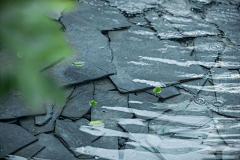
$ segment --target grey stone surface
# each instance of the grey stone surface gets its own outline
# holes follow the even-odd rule
[[[201,90],[203,85],[205,84],[206,80],[205,78],[201,78],[203,79],[199,79],[187,81],[176,85],[177,86],[180,88],[182,88],[195,95],[197,95],[200,90]]]
[[[67,150],[65,146],[55,137],[51,134],[41,134],[37,136],[39,140],[36,142],[37,144],[45,146],[45,148],[38,153],[38,154],[33,157],[38,158],[39,158],[55,160],[61,160],[66,159],[73,160],[77,160],[71,152]]]
[[[170,87],[165,87],[161,88],[161,92],[156,95],[158,97],[162,99],[166,99],[171,97],[176,96],[181,94],[177,88],[173,86],[168,86]],[[148,93],[154,95],[153,89],[150,89],[146,91]]]
[[[239,69],[240,67],[240,47],[238,46],[228,46],[228,48],[227,46],[221,55],[221,59],[219,63],[219,65],[221,68],[234,69]]]
[[[132,118],[133,116],[131,112],[128,107],[128,95],[126,94],[121,94],[117,91],[107,91],[103,92],[99,92],[98,94],[94,95],[94,99],[99,103],[97,105],[91,108],[91,120],[101,120],[104,122],[105,126],[105,128],[117,130],[115,129],[119,129],[118,125],[117,127],[117,122],[116,120],[120,118]],[[121,108],[119,111],[118,108],[121,107]]]
[[[162,15],[161,17],[156,13],[152,11],[147,13],[146,17],[157,31],[161,39],[175,39],[187,37],[195,37],[211,35],[216,35],[220,34],[220,33],[215,25],[208,23],[205,21],[201,19],[188,18],[180,17],[176,17],[169,15]]]
[[[1,97],[0,102],[0,119],[3,120],[12,119],[20,117],[29,116],[34,116],[46,114],[46,109],[45,109],[47,104],[46,103],[44,104],[40,107],[32,107],[26,104],[23,100],[23,98],[22,93],[15,91],[10,91],[3,97]]]
[[[21,127],[14,124],[9,124],[0,122],[0,131],[1,129],[0,138],[0,158],[2,158],[20,149],[25,146],[37,140],[37,138],[35,137],[30,133],[25,130]]]
[[[153,95],[149,95],[152,97],[151,99],[143,95],[135,95],[132,93],[130,94],[129,95],[129,107],[130,107],[132,112],[134,113],[137,118],[146,120],[154,118],[156,118],[158,115],[159,114],[163,113],[169,109],[163,106],[165,105],[157,104],[158,100],[158,98]],[[145,95],[148,95],[148,93],[145,93]]]
[[[146,1],[142,0],[109,0],[111,6],[117,7],[119,9],[127,13],[128,14],[134,14],[143,12],[144,9],[152,8],[153,6],[153,4],[157,4],[158,0],[150,0]]]
[[[216,94],[216,101],[212,103],[213,109],[217,112],[223,115],[234,117],[240,117],[239,108],[240,101],[239,96],[239,86],[240,78],[239,73],[230,72],[229,70],[222,68],[212,68],[211,70],[214,87]]]
[[[72,13],[67,13],[62,15],[61,21],[66,27],[67,28],[78,28],[80,27],[88,29],[94,28],[98,28],[100,30],[111,30],[115,28],[118,28],[130,26],[130,24],[127,20],[120,12],[117,8],[111,7],[105,2],[102,1],[88,0],[81,3],[79,3],[76,8]]]
[[[97,138],[96,136],[92,136],[92,135],[85,132],[83,132],[79,130],[79,126],[75,123],[71,121],[58,120],[56,121],[56,125],[55,132],[56,134],[67,148],[72,152],[73,152],[76,157],[81,158],[87,158],[90,156],[84,155],[76,151],[77,148],[84,147],[90,145],[93,140]]]
[[[45,148],[45,146],[37,144],[37,142],[36,142],[32,144],[31,144],[16,152],[13,154],[15,155],[27,158],[30,158],[34,156],[43,149]]]
[[[46,106],[46,115],[44,116],[36,116],[35,119],[35,124],[38,125],[42,126],[43,125],[49,122],[52,117],[53,109],[53,104],[49,104],[51,105]]]
[[[220,4],[218,5],[212,5],[212,7],[208,8],[205,14],[206,18],[206,21],[213,23],[217,25],[221,31],[223,31],[225,36],[230,39],[232,43],[239,45],[240,43],[239,39],[240,35],[240,26],[239,28],[240,22],[240,14],[238,9],[236,5],[228,5]]]
[[[80,127],[83,125],[88,125],[88,124],[90,121],[84,118],[82,118],[74,122]]]
[[[117,75],[110,76],[111,79],[115,84],[121,92],[129,92],[151,88],[154,86],[158,86],[162,87],[166,85],[166,84],[170,84],[181,80],[195,78],[203,76],[204,72],[199,65],[195,63],[195,62],[190,55],[191,50],[183,48],[177,43],[169,41],[149,41],[137,42],[135,41],[118,43],[120,42],[111,41],[110,45],[112,49],[114,57],[113,62],[117,68]]]
[[[198,61],[199,65],[209,68],[210,68],[217,65],[215,62],[219,54],[223,53],[224,49],[225,49],[225,45],[220,38],[216,37],[201,37],[194,39],[194,51],[193,56],[196,61]]]
[[[128,21],[138,26],[149,27],[149,25],[147,21],[144,17],[145,16],[134,16],[136,17],[132,17],[128,18]]]
[[[48,123],[42,126],[39,126],[35,124],[35,118],[33,117],[27,117],[20,119],[19,120],[20,125],[24,128],[30,132],[35,135],[42,133],[44,133],[49,132],[54,130],[55,124],[56,119],[59,117],[62,111],[64,106],[65,106],[65,103],[58,103],[54,105],[53,111],[52,118],[50,119]]]
[[[49,75],[54,79],[59,82],[59,84],[64,86],[69,85],[77,84],[96,79],[104,77],[115,73],[115,66],[111,63],[112,55],[110,49],[108,45],[108,39],[98,30],[96,28],[88,29],[80,27],[77,28],[67,27],[66,33],[68,40],[73,48],[74,53],[71,57],[60,62],[54,66],[44,71],[45,73]],[[77,61],[87,62],[82,66],[76,66],[71,63]]]
[[[108,35],[111,41],[137,41],[154,40],[158,40],[156,33],[149,29],[142,27],[134,26],[132,26],[128,29],[116,31],[110,31],[109,30]]]
[[[91,107],[89,103],[89,100],[93,99],[94,84],[92,83],[86,83],[88,84],[84,84],[77,86],[76,87],[74,92],[76,91],[77,92],[78,90],[78,94],[68,101],[61,114],[62,116],[67,117],[73,119],[78,119],[84,116],[89,111]],[[74,94],[75,96],[75,93],[73,93]]]
[[[113,83],[112,83],[110,79],[106,78],[107,79],[102,79],[94,81],[94,94],[96,94],[103,91],[108,91],[115,90],[117,89]]]
[[[148,132],[148,123],[147,121],[143,121],[140,119],[122,119],[124,120],[120,120],[118,123],[123,130],[128,132],[131,133],[142,133],[147,134]]]

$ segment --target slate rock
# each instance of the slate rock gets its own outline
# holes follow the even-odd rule
[[[13,124],[9,124],[0,122],[0,131],[1,129],[0,138],[0,158],[2,158],[6,156],[27,145],[37,140],[37,138],[35,137],[30,133],[25,130],[21,127],[17,125]]]
[[[240,22],[240,14],[238,9],[236,5],[228,5],[220,4],[218,5],[213,5],[209,8],[207,9],[205,14],[206,18],[204,19],[209,22],[217,25],[220,30],[224,32],[225,37],[229,38],[234,44],[239,45],[240,43],[239,39],[240,35],[240,30],[239,26]]]
[[[79,131],[79,126],[75,123],[71,121],[57,120],[56,123],[55,132],[56,134],[67,148],[72,152],[73,152],[76,157],[81,158],[89,158],[89,157],[80,153],[76,151],[76,148],[84,147],[90,145],[93,140],[97,138],[98,137],[89,134],[80,130]]]
[[[176,96],[181,94],[177,88],[173,86],[168,86],[170,87],[165,87],[161,88],[161,92],[156,95],[158,97],[162,99],[166,99],[171,97]],[[148,93],[154,95],[153,89],[150,89],[146,91]]]
[[[77,95],[68,101],[61,114],[62,116],[67,117],[73,119],[78,119],[82,117],[86,114],[87,114],[91,107],[89,103],[89,100],[93,99],[93,95],[94,87],[93,83],[86,83],[88,84],[84,84],[77,86],[76,86],[75,90],[78,90],[79,92]]]
[[[116,88],[114,84],[112,83],[110,79],[106,78],[107,79],[102,79],[94,81],[94,94],[96,94],[103,91],[107,91],[116,90]]]
[[[82,118],[74,122],[80,127],[84,125],[88,125],[90,121],[84,118]]]
[[[225,143],[227,143],[229,147],[239,148],[240,146],[240,140],[239,142],[240,137],[239,132],[240,134],[239,119],[231,118],[229,118],[215,114],[213,116],[213,119],[216,125],[216,127],[220,136],[221,136]]]
[[[134,14],[143,12],[144,9],[152,8],[154,4],[157,4],[158,0],[150,0],[146,1],[142,0],[109,0],[111,6],[112,6],[116,7],[122,11],[126,12],[128,14]]]
[[[27,158],[30,158],[34,156],[43,149],[45,148],[45,146],[37,144],[37,142],[36,142],[32,144],[31,144],[16,152],[13,154],[15,155]]]
[[[46,112],[47,112],[45,116],[36,116],[35,119],[35,124],[41,126],[49,122],[52,117],[53,109],[53,105],[52,104],[47,106],[46,107]]]
[[[220,34],[220,33],[215,25],[208,23],[205,21],[201,19],[179,17],[175,17],[170,15],[162,15],[160,18],[157,13],[153,12],[148,12],[150,13],[147,13],[146,17],[157,31],[161,39],[175,39],[187,37],[195,37],[211,35],[216,35]]]
[[[104,122],[105,126],[105,128],[117,130],[119,129],[118,125],[116,120],[120,118],[132,118],[133,116],[133,114],[129,111],[128,104],[128,95],[124,94],[121,94],[117,91],[106,91],[104,92],[99,92],[98,94],[94,95],[94,99],[99,103],[97,105],[91,108],[91,120],[101,120]],[[117,109],[120,107],[122,108],[122,111]]]
[[[109,31],[108,33],[108,37],[109,37],[111,41],[137,41],[154,40],[158,40],[156,33],[149,29],[141,27],[136,26],[132,26],[129,28],[124,30],[114,31]]]
[[[53,111],[52,118],[50,119],[48,123],[42,126],[35,125],[35,118],[33,117],[27,117],[20,119],[19,120],[20,125],[24,128],[30,132],[35,135],[42,133],[44,133],[49,132],[54,130],[55,124],[56,119],[59,117],[62,111],[65,104],[66,103],[58,103],[54,105]]]
[[[225,45],[220,38],[216,37],[199,37],[195,39],[194,40],[194,51],[193,56],[195,60],[199,63],[199,65],[203,66],[207,68],[210,68],[217,65],[215,62],[219,54],[223,53],[224,49],[225,49]]]
[[[165,111],[169,109],[163,106],[157,106],[160,104],[157,104],[158,100],[158,98],[152,95],[149,95],[153,97],[152,99],[146,97],[142,95],[135,95],[132,93],[130,94],[129,95],[129,107],[130,107],[132,112],[134,113],[137,118],[146,120],[151,119],[156,117],[160,114],[165,112]],[[146,96],[149,93],[145,93]]]
[[[108,39],[98,30],[94,28],[92,29],[80,28],[82,27],[72,29],[71,27],[66,28],[66,32],[67,38],[70,44],[73,48],[74,54],[69,58],[62,61],[50,68],[44,71],[46,75],[50,75],[54,79],[62,86],[74,85],[82,83],[88,81],[101,78],[115,73],[115,66],[111,63],[112,55],[110,49],[108,45]],[[71,64],[78,61],[85,62],[85,64],[81,66]]]
[[[117,68],[117,75],[110,76],[111,79],[121,92],[131,92],[151,88],[154,86],[158,86],[163,87],[181,80],[190,79],[200,77],[202,77],[204,72],[198,64],[195,64],[195,62],[190,55],[191,50],[183,48],[177,43],[169,41],[154,41],[144,41],[140,42],[134,41],[128,42],[122,41],[121,43],[113,41],[110,42],[114,57],[113,62]]]
[[[216,94],[216,101],[212,103],[212,107],[214,110],[222,115],[223,115],[240,118],[239,110],[240,111],[239,103],[240,104],[239,94],[239,90],[236,88],[239,88],[239,84],[240,80],[239,73],[233,73],[228,70],[224,68],[212,68],[211,70],[214,87]]]
[[[138,26],[147,27],[149,27],[149,25],[147,21],[144,17],[145,16],[134,16],[136,17],[132,17],[128,18],[128,21]]]
[[[125,17],[121,14],[117,8],[111,7],[106,3],[102,1],[88,0],[78,4],[77,5],[76,9],[70,13],[66,13],[62,15],[61,21],[67,29],[68,28],[78,28],[80,27],[88,29],[94,28],[98,28],[100,30],[111,30],[115,28],[118,28],[130,26],[130,24]]]
[[[228,48],[227,46],[221,55],[221,59],[219,63],[219,65],[221,68],[234,69],[239,69],[240,67],[240,47],[238,46],[229,46]]]
[[[46,109],[45,109],[47,104],[44,104],[37,108],[36,107],[32,107],[28,105],[23,101],[23,97],[21,92],[15,91],[10,91],[3,97],[1,97],[0,104],[0,119],[3,120],[12,119],[20,117],[29,116],[34,116],[46,114]]]
[[[140,119],[121,119],[118,123],[123,130],[128,132],[131,133],[143,133],[147,134],[148,132],[148,123],[147,121],[143,121]]]
[[[203,79],[199,79],[187,81],[176,85],[177,86],[180,88],[181,88],[188,91],[189,92],[195,95],[197,95],[200,90],[201,90],[203,85],[205,84],[206,80],[205,78],[201,78]]]
[[[39,145],[47,146],[42,150],[39,153],[33,157],[38,158],[39,158],[55,160],[69,159],[70,160],[77,160],[72,153],[68,151],[64,145],[55,137],[51,134],[44,134],[44,133],[37,136],[39,140],[36,143]]]

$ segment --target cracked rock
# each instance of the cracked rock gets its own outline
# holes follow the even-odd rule
[[[134,41],[128,42],[122,41],[121,43],[113,41],[112,40],[110,44],[113,52],[114,57],[113,62],[117,68],[117,75],[110,76],[111,79],[121,92],[131,92],[151,88],[154,86],[158,86],[163,87],[169,84],[176,83],[177,81],[195,78],[202,77],[204,72],[200,66],[194,61],[190,55],[191,50],[183,48],[177,43],[169,41],[157,41],[144,41],[140,42]]]
[[[14,124],[9,124],[0,122],[0,131],[1,129],[0,138],[0,158],[2,158],[6,156],[31,143],[37,140],[37,138],[35,137],[30,133],[25,130],[21,127]]]
[[[171,86],[167,87],[161,88],[161,92],[156,95],[158,97],[162,99],[166,99],[171,97],[176,96],[181,94],[177,88],[173,86]],[[146,91],[148,93],[154,95],[153,89],[150,89]]]

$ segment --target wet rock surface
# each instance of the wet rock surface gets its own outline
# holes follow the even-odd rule
[[[21,93],[14,91],[0,99],[0,158],[12,160],[18,159],[47,160],[78,159],[135,160],[173,160],[240,159],[240,126],[240,100],[239,92],[240,76],[240,52],[239,43],[240,23],[239,0],[144,0],[82,0],[76,4],[75,10],[69,14],[59,10],[51,17],[59,20],[64,27],[67,39],[74,52],[72,57],[60,61],[55,65],[45,69],[43,73],[49,75],[59,82],[60,86],[68,86],[63,103],[49,102],[43,102],[43,107],[37,109],[29,107],[21,99]],[[101,120],[105,126],[94,126],[89,123],[96,120]],[[7,66],[8,55],[3,50],[4,58],[1,66]],[[157,86],[162,88],[161,92],[155,95],[152,89]],[[89,103],[91,99],[97,100],[97,105],[92,107]],[[86,62],[83,66],[72,65],[77,61]]]

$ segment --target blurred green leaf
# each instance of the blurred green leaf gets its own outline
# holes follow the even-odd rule
[[[153,91],[155,94],[156,95],[161,92],[161,87],[155,87]]]
[[[89,101],[89,104],[92,106],[96,106],[97,105],[97,101],[96,101],[92,99]]]
[[[44,101],[48,99],[55,100],[60,102],[64,100],[63,93],[60,88],[54,81],[40,72],[40,70],[62,58],[67,58],[71,55],[72,51],[67,42],[64,33],[59,28],[58,24],[48,17],[54,10],[58,10],[63,8],[70,9],[74,6],[73,1],[67,0],[17,0],[8,0],[6,1],[0,1],[0,46],[6,48],[10,48],[10,53],[15,54],[16,60],[14,57],[6,58],[6,54],[2,54],[0,50],[0,59],[6,60],[7,65],[1,65],[0,76],[0,87],[1,85],[0,93],[3,94],[7,92],[10,88],[14,88],[23,92],[26,99],[30,104],[32,106],[39,106]]]
[[[89,123],[89,124],[93,126],[104,126],[104,125],[103,121],[99,120],[94,120]]]
[[[78,61],[76,62],[72,62],[72,64],[77,65],[84,65],[86,63],[84,62]]]

